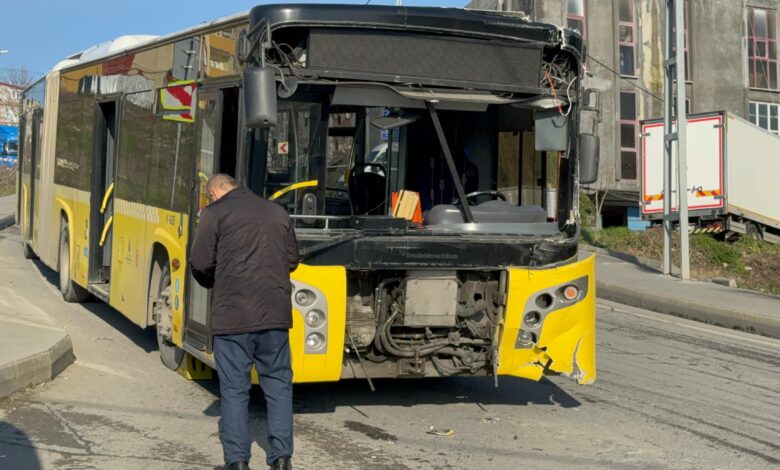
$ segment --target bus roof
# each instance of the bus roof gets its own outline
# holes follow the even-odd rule
[[[163,43],[178,37],[187,36],[194,33],[224,24],[247,18],[249,14],[248,10],[199,24],[195,26],[160,36],[150,35],[124,35],[108,41],[103,42],[71,55],[67,57],[54,66],[51,71],[56,71],[82,65],[126,53],[152,44]]]
[[[495,12],[454,8],[363,5],[313,4],[268,4],[254,7],[250,10],[230,15],[161,36],[139,35],[127,35],[95,45],[83,51],[71,55],[54,66],[50,72],[70,69],[143,49],[158,44],[162,44],[247,18],[251,27],[264,20],[270,23],[272,30],[288,26],[363,27],[412,31],[424,31],[495,38],[548,46],[561,46],[581,60],[584,50],[583,38],[576,32],[547,23],[532,22],[522,15],[505,12]]]
[[[504,12],[493,12],[481,10],[469,10],[458,8],[426,7],[346,5],[330,4],[270,4],[255,6],[250,12],[250,25],[253,26],[267,19],[273,29],[285,26],[361,26],[382,27],[390,29],[421,30],[460,33],[555,45],[560,44],[563,40],[577,54],[581,56],[583,45],[582,37],[574,31],[561,28],[552,24],[529,21],[526,16]],[[560,34],[563,30],[565,37]]]

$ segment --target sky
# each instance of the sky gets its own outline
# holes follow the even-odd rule
[[[152,0],[4,0],[0,6],[0,50],[8,50],[7,54],[0,55],[0,74],[7,69],[27,68],[37,78],[66,57],[94,45],[123,35],[140,34],[162,35],[191,27],[201,23],[248,10],[260,3],[277,3],[260,0],[190,0],[184,1]],[[403,6],[436,6],[463,7],[469,0],[403,0]],[[366,3],[366,0],[315,1],[299,0],[286,3]],[[396,0],[370,0],[370,4],[393,5]]]

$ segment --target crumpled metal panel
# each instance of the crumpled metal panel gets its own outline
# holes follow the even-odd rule
[[[596,378],[595,327],[595,258],[592,256],[584,260],[557,268],[541,269],[509,268],[507,306],[504,326],[500,340],[498,373],[531,379],[538,380],[547,372],[564,374],[582,384],[592,383]],[[565,286],[569,282],[573,283],[583,277],[587,278],[587,288],[577,300],[566,305],[557,304],[544,318],[535,344],[529,348],[516,348],[516,341],[523,326],[523,320],[527,307],[536,301],[532,298],[540,292],[547,292],[556,286]]]

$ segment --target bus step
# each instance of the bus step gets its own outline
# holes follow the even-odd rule
[[[109,302],[109,282],[103,283],[93,283],[89,284],[88,289],[89,292],[101,300],[105,302]]]

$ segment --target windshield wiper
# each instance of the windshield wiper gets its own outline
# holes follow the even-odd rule
[[[433,102],[426,101],[426,105],[432,120],[450,172],[461,206],[460,210],[465,223],[473,223],[473,216],[470,207],[468,203],[462,183],[456,169],[454,161],[447,142]]]

